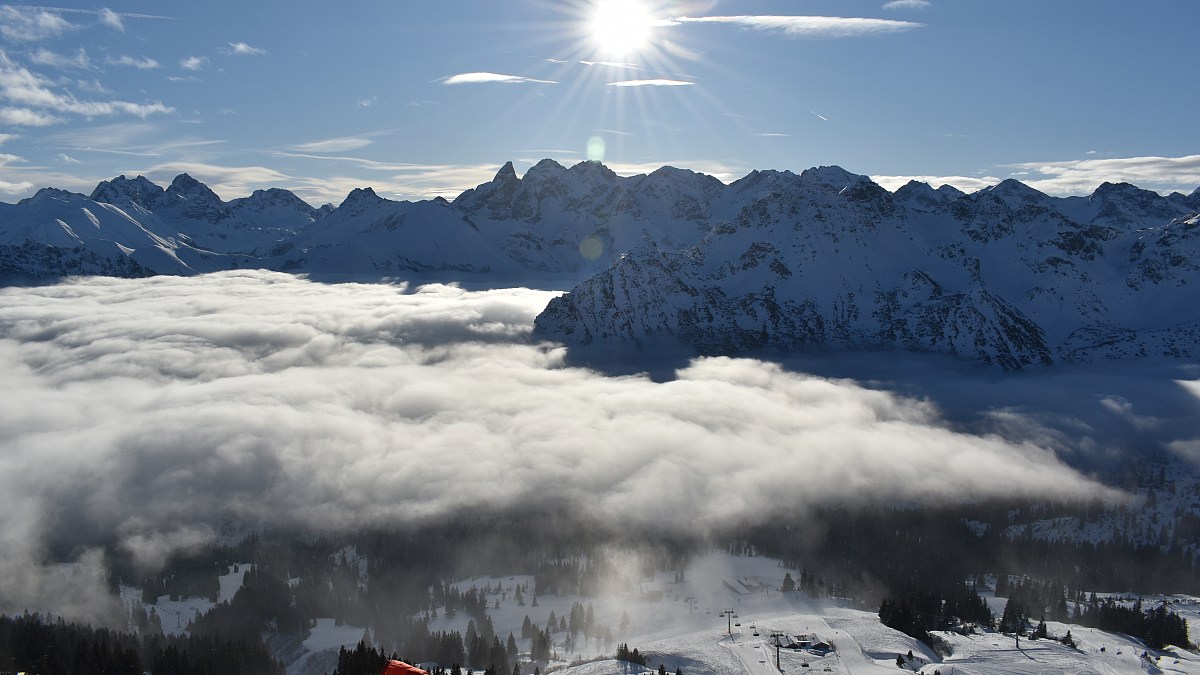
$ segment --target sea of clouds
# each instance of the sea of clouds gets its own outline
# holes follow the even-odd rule
[[[740,522],[761,522],[782,510],[819,504],[891,501],[922,503],[1004,496],[1073,498],[1113,493],[1060,459],[1088,429],[1072,435],[1070,423],[1052,429],[1035,415],[1005,404],[949,420],[931,396],[894,393],[876,383],[799,372],[765,360],[697,358],[663,382],[641,375],[618,376],[569,365],[564,347],[530,338],[532,322],[555,292],[522,289],[470,291],[450,285],[323,284],[276,272],[236,271],[189,278],[84,278],[42,287],[0,289],[0,494],[0,611],[45,610],[86,618],[108,595],[97,576],[104,547],[117,547],[152,569],[173,552],[213,542],[223,521],[332,533],[398,522],[431,523],[473,509],[503,511],[541,502],[574,504],[590,518],[699,532]],[[1127,398],[1098,392],[1089,405],[1121,419],[1140,420]],[[1164,422],[1185,451],[1195,424]],[[1185,420],[1195,404],[1185,395],[1170,414]],[[986,374],[979,387],[997,386],[995,374]]]

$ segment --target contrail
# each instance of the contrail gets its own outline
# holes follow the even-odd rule
[[[99,16],[103,13],[99,10],[93,10],[74,8],[67,8],[24,5],[12,5],[13,9],[39,10],[60,13],[66,13],[83,14]],[[113,13],[122,18],[169,20],[178,20],[174,17],[148,14],[134,13],[115,12]]]

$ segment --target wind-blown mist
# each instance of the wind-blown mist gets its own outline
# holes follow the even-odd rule
[[[324,532],[403,522],[433,522],[473,509],[506,510],[542,503],[570,503],[592,519],[612,520],[631,528],[676,528],[697,533],[732,523],[766,519],[786,508],[864,500],[938,501],[1003,495],[1077,497],[1103,490],[1034,443],[952,430],[931,404],[837,380],[792,373],[767,362],[718,358],[696,360],[666,383],[639,377],[614,377],[564,365],[564,349],[528,340],[533,318],[554,294],[528,290],[469,292],[452,286],[326,285],[268,272],[233,272],[193,278],[91,279],[0,292],[0,488],[8,506],[0,512],[0,611],[29,608],[81,614],[105,593],[87,573],[64,582],[66,572],[94,569],[100,547],[115,545],[151,568],[172,552],[214,541],[223,520]],[[63,568],[63,559],[86,564]]]

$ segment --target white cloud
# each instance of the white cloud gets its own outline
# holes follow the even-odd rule
[[[79,27],[62,18],[58,13],[35,7],[20,7],[0,4],[0,36],[14,42],[34,42],[60,36]]]
[[[98,94],[105,94],[112,93],[97,79],[93,78],[92,80],[77,80],[76,85],[80,90]]]
[[[63,55],[44,48],[39,48],[30,55],[30,60],[36,64],[59,68],[90,69],[91,61],[83,48],[78,49],[74,55]]]
[[[756,136],[763,137],[791,137],[791,134],[781,133],[757,133]]]
[[[277,273],[244,270],[195,278],[81,279],[54,286],[0,289],[0,369],[7,394],[0,402],[0,489],[10,507],[0,510],[0,598],[16,606],[63,612],[77,591],[29,581],[46,579],[54,561],[38,557],[46,542],[113,541],[130,552],[162,556],[189,542],[210,540],[222,519],[320,532],[452,518],[473,508],[497,512],[555,501],[569,504],[585,517],[620,524],[629,533],[658,526],[693,535],[741,522],[768,522],[780,509],[834,503],[936,503],[997,497],[1087,497],[1110,494],[1032,443],[955,431],[928,402],[746,359],[696,359],[665,383],[638,376],[614,377],[564,365],[564,349],[527,342],[532,320],[553,294],[521,289],[475,292],[438,284],[415,289],[379,284],[319,284]]]
[[[1034,188],[1050,194],[1089,194],[1103,182],[1129,182],[1143,188],[1163,192],[1177,190],[1189,192],[1200,185],[1200,155],[1176,157],[1140,157],[1072,160],[1052,162],[1030,162],[1004,165],[1016,171],[1028,171],[1035,177],[1021,180]]]
[[[279,156],[350,164],[370,171],[391,172],[390,176],[376,177],[366,180],[361,176],[328,175],[293,177],[287,187],[310,203],[340,202],[353,188],[370,185],[380,194],[405,199],[431,199],[438,196],[452,200],[467,189],[489,181],[495,174],[498,167],[491,165],[437,165],[382,162],[358,157],[281,152],[274,152]]]
[[[156,60],[146,57],[135,57],[127,55],[122,55],[117,57],[110,57],[106,58],[105,63],[109,65],[128,67],[133,67],[139,69],[152,69],[159,68],[160,64]]]
[[[14,139],[19,138],[15,135],[11,134],[0,133],[0,146],[7,142]]]
[[[361,108],[367,108],[373,106],[377,100],[377,97],[372,96],[367,98],[360,99],[356,101],[356,105]]]
[[[453,75],[444,79],[443,83],[447,85],[487,83],[528,83],[557,84],[557,82],[537,79],[520,76],[485,72],[470,72]]]
[[[101,23],[121,32],[124,32],[125,28],[123,21],[120,15],[113,11],[107,8],[101,8],[98,13]]]
[[[622,87],[665,86],[671,87],[686,86],[690,86],[695,83],[688,81],[665,79],[659,79],[649,79],[629,80],[612,82],[608,83],[609,86]]]
[[[41,108],[59,112],[89,117],[125,114],[145,118],[151,115],[168,113],[174,110],[160,102],[138,103],[117,100],[109,101],[90,101],[80,100],[68,92],[62,93],[55,91],[51,82],[39,75],[13,62],[4,51],[0,49],[0,97],[24,107],[24,110]],[[44,124],[35,123],[29,125],[40,126]],[[9,122],[17,124],[22,122]]]
[[[931,6],[930,0],[892,0],[883,4],[882,8],[886,10],[924,10]]]
[[[974,177],[951,175],[942,176],[934,175],[871,175],[871,180],[888,190],[893,192],[913,180],[926,183],[936,188],[945,185],[949,185],[968,193],[998,184],[1004,179],[990,176]]]
[[[166,186],[177,174],[186,173],[209,186],[218,195],[232,195],[239,196],[248,195],[256,189],[269,187],[286,185],[294,179],[272,168],[253,166],[227,166],[191,161],[163,162],[162,163],[139,172],[154,181]]]
[[[34,188],[33,184],[27,181],[11,182],[6,180],[0,179],[0,193],[19,195],[29,192]]]
[[[180,67],[186,70],[193,71],[198,71],[207,67],[209,63],[209,59],[204,56],[189,56],[179,60]]]
[[[632,70],[642,70],[637,64],[620,62],[591,61],[583,60],[578,62],[583,65],[592,66],[601,66],[613,68]]]
[[[831,17],[823,16],[784,16],[752,15],[739,16],[678,17],[671,20],[675,23],[718,23],[735,25],[749,29],[778,32],[797,37],[829,37],[834,38],[866,36],[902,32],[922,27],[921,23],[880,19]]]
[[[228,43],[228,47],[220,50],[222,54],[229,55],[250,56],[265,55],[268,50],[251,46],[244,42],[232,42]]]
[[[0,111],[0,123],[17,126],[26,126],[37,127],[53,125],[62,122],[61,118],[26,108],[2,107]]]
[[[67,164],[79,164],[83,162],[71,156],[64,153],[59,153],[57,156],[60,161]]]
[[[359,136],[357,137],[349,137],[335,138],[298,144],[292,148],[298,152],[310,153],[347,152],[365,147],[374,143],[371,139]]]

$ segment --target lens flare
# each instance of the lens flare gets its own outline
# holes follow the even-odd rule
[[[590,261],[594,261],[598,259],[603,252],[604,248],[603,242],[597,237],[593,235],[586,238],[579,245],[580,254],[586,259]]]
[[[606,142],[601,136],[594,136],[588,139],[585,152],[587,160],[599,162],[603,162],[606,154]]]

